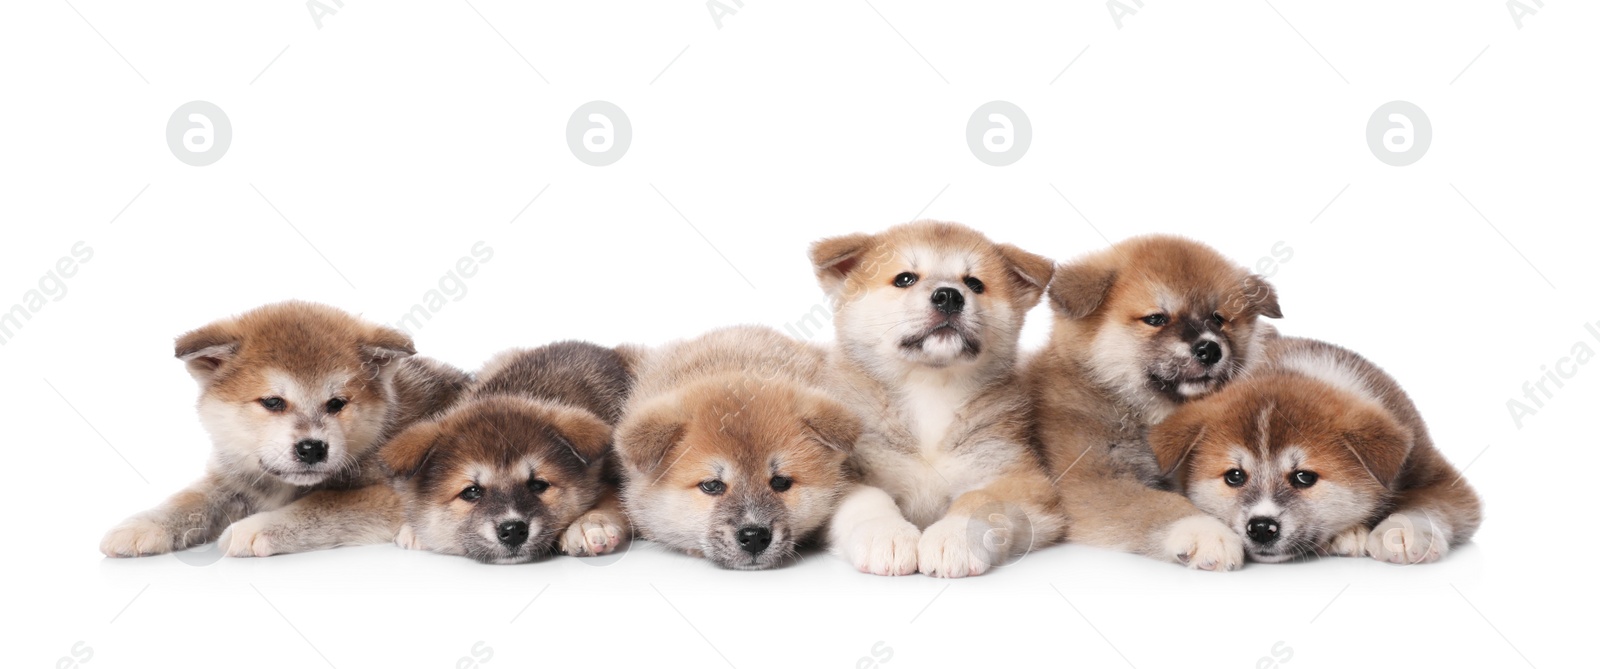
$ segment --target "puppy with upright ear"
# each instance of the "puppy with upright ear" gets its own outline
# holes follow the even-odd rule
[[[1241,536],[1250,559],[1277,563],[1307,554],[1362,555],[1401,565],[1435,561],[1471,538],[1481,521],[1481,504],[1476,494],[1435,448],[1414,405],[1391,376],[1357,354],[1333,345],[1305,339],[1281,338],[1267,344],[1268,360],[1250,375],[1215,394],[1185,406],[1151,431],[1150,441],[1158,460],[1180,492]]]
[[[284,301],[195,329],[177,338],[174,352],[200,387],[199,415],[215,446],[204,477],[160,506],[130,518],[107,533],[100,548],[107,556],[128,557],[180,550],[220,538],[225,555],[260,556],[389,540],[400,523],[399,502],[377,471],[376,448],[391,435],[454,402],[469,381],[467,374],[442,363],[417,357],[410,337],[390,327],[368,323],[329,306]]]
[[[1051,277],[1052,261],[957,224],[921,221],[872,235],[856,234],[821,240],[810,248],[819,283],[833,303],[837,341],[830,360],[835,395],[863,424],[851,465],[863,478],[845,497],[829,526],[829,547],[864,572],[893,576],[918,572],[943,577],[973,576],[1028,550],[1055,541],[1061,530],[1054,494],[1035,450],[1029,445],[1029,402],[1017,378],[1018,338],[1026,312],[1038,303]]]
[[[632,385],[631,365],[619,351],[581,342],[563,342],[535,349],[507,351],[488,362],[463,402],[447,412],[406,430],[383,446],[382,455],[405,506],[406,523],[394,537],[401,546],[470,557],[482,562],[501,564],[528,562],[558,550],[573,556],[599,555],[615,550],[627,536],[629,524],[617,498],[618,474],[610,455],[614,425]]]
[[[616,447],[627,470],[623,502],[643,537],[706,559],[723,568],[746,570],[773,568],[784,564],[819,533],[848,483],[845,461],[862,429],[854,413],[824,393],[825,354],[768,328],[736,326],[659,348],[642,364],[636,391],[617,430]]]
[[[1281,317],[1277,294],[1270,284],[1202,244],[1177,237],[1155,236],[1134,238],[1056,268],[1047,293],[1055,318],[1049,345],[1028,363],[1025,378],[1036,411],[1035,437],[1045,452],[1067,521],[1067,540],[1132,552],[1205,570],[1227,570],[1243,565],[1244,550],[1235,533],[1178,494],[1159,489],[1161,472],[1145,432],[1187,403],[1222,388],[1254,366],[1275,330],[1258,319]],[[1165,453],[1178,458],[1191,434],[1174,427]]]

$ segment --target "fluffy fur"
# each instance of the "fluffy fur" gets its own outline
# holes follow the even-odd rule
[[[1131,552],[1207,570],[1226,570],[1243,566],[1243,549],[1235,532],[1175,493],[1158,489],[1159,471],[1146,439],[1148,429],[1187,401],[1206,395],[1247,371],[1259,356],[1263,340],[1274,335],[1270,326],[1256,323],[1259,317],[1281,318],[1275,290],[1265,280],[1232,263],[1208,246],[1174,236],[1134,238],[1055,269],[1048,294],[1055,317],[1050,343],[1027,364],[1026,381],[1037,411],[1035,434],[1046,453],[1068,522],[1067,540]]]
[[[1054,541],[1061,532],[1055,498],[1038,452],[1029,446],[1030,405],[1015,371],[1019,334],[1026,312],[1038,303],[1051,274],[1051,261],[1009,245],[994,243],[976,231],[958,224],[924,221],[895,227],[876,235],[858,234],[819,241],[810,252],[820,283],[834,304],[837,342],[830,361],[838,398],[855,410],[866,427],[850,463],[861,479],[840,505],[827,533],[831,548],[864,572],[896,576],[920,571],[940,578],[977,575],[1008,558]]]
[[[617,479],[610,455],[612,432],[632,382],[631,362],[623,353],[583,342],[562,342],[539,348],[504,352],[488,363],[462,403],[436,419],[414,425],[385,445],[380,454],[395,478],[396,488],[405,502],[406,524],[395,537],[401,546],[467,556],[482,562],[502,564],[526,562],[559,550],[571,555],[598,555],[613,551],[625,539],[629,525],[616,497]]]
[[[162,554],[221,539],[222,549],[229,556],[260,556],[390,540],[400,523],[400,506],[375,461],[375,450],[389,435],[453,403],[469,381],[465,373],[433,360],[414,358],[411,339],[396,330],[367,323],[331,307],[301,302],[271,304],[178,337],[175,350],[201,388],[198,413],[215,446],[203,478],[154,509],[135,515],[110,531],[101,542],[102,553],[116,557]]]
[[[1430,563],[1471,538],[1481,521],[1480,500],[1460,474],[1438,453],[1416,408],[1394,379],[1357,354],[1330,344],[1305,339],[1285,338],[1269,342],[1267,362],[1242,380],[1203,400],[1187,405],[1152,431],[1150,440],[1161,466],[1197,506],[1225,522],[1239,534],[1252,560],[1276,563],[1309,553],[1363,555],[1398,564]]]
[[[824,353],[765,327],[734,327],[663,347],[648,358],[618,431],[617,447],[627,471],[624,498],[627,510],[644,537],[732,569],[766,569],[784,564],[827,521],[847,483],[843,464],[861,429],[854,415],[820,389],[826,366]]]

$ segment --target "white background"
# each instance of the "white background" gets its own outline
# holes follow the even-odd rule
[[[1118,27],[1104,3],[747,2],[718,27],[700,0],[622,3],[348,1],[319,28],[299,1],[140,3],[52,0],[9,5],[0,33],[1,187],[0,310],[16,305],[79,240],[95,255],[0,349],[6,456],[4,664],[43,667],[92,648],[88,666],[453,666],[481,640],[493,667],[613,663],[841,667],[892,648],[889,665],[1254,666],[1276,646],[1291,668],[1361,663],[1565,666],[1590,656],[1594,477],[1600,365],[1587,364],[1518,428],[1506,403],[1581,342],[1600,352],[1583,324],[1600,320],[1595,245],[1597,10],[1593,3],[1553,0],[1517,25],[1503,2],[1147,2]],[[988,575],[958,582],[865,576],[826,554],[772,573],[732,573],[643,544],[605,566],[572,559],[502,568],[382,546],[193,566],[173,557],[107,561],[95,549],[104,530],[197,477],[209,447],[193,415],[194,385],[171,355],[173,336],[217,318],[282,298],[314,299],[393,323],[483,240],[495,256],[415,337],[422,353],[472,368],[499,349],[566,338],[654,344],[730,323],[792,324],[821,300],[804,249],[821,236],[880,229],[918,215],[973,223],[994,237],[1063,260],[1141,232],[1196,236],[1251,266],[1282,241],[1294,254],[1275,268],[1288,332],[1341,342],[1387,367],[1414,395],[1444,452],[1486,498],[1487,520],[1476,541],[1436,565],[1402,568],[1363,559],[1333,559],[1212,574],[1077,546],[1050,548]],[[1017,164],[991,168],[967,149],[964,126],[976,106],[997,98],[1019,105],[1033,121],[1032,147]],[[191,168],[168,151],[163,130],[174,109],[191,99],[214,102],[232,119],[233,144],[217,164]],[[567,116],[588,100],[610,100],[630,116],[635,139],[616,165],[585,166],[565,146]],[[1379,163],[1364,140],[1368,115],[1391,99],[1418,104],[1434,128],[1428,154],[1408,168]],[[1036,346],[1049,328],[1041,307],[1025,335]]]

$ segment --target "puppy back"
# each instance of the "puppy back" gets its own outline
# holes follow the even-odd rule
[[[394,398],[389,431],[393,434],[416,422],[436,416],[454,406],[468,390],[472,380],[470,374],[451,365],[427,357],[411,357],[399,361],[393,379]]]
[[[629,358],[617,350],[579,341],[565,341],[533,349],[512,350],[499,355],[487,365],[471,392],[474,398],[508,395],[559,403],[588,410],[613,426],[619,418],[633,381]]]

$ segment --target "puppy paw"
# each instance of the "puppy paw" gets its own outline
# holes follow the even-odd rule
[[[984,541],[984,537],[1002,529],[990,525],[979,519],[959,516],[948,516],[932,524],[923,532],[918,548],[918,570],[930,576],[948,578],[959,578],[983,574],[1002,557]],[[1003,540],[995,545],[1008,545]]]
[[[1244,564],[1244,545],[1238,534],[1219,520],[1207,515],[1195,515],[1173,522],[1163,543],[1164,554],[1171,559],[1192,569],[1211,571],[1228,571],[1238,569]]]
[[[1366,552],[1370,557],[1389,563],[1406,565],[1434,562],[1443,557],[1449,551],[1449,538],[1445,531],[1431,522],[1426,515],[1420,513],[1398,514],[1392,515],[1371,530],[1366,542]]]
[[[620,545],[624,533],[622,521],[609,514],[596,512],[587,514],[569,526],[561,535],[559,541],[561,551],[567,555],[579,557],[604,555],[610,553]]]
[[[108,557],[137,557],[169,553],[182,547],[183,537],[175,534],[161,523],[143,516],[135,516],[124,521],[112,529],[104,536],[100,545],[101,552]]]
[[[918,570],[919,556],[919,540],[922,534],[914,525],[902,518],[865,523],[855,528],[843,546],[837,547],[839,552],[862,572],[888,576],[910,575]]]
[[[401,525],[394,538],[394,543],[402,549],[415,550],[429,550],[423,543],[411,524],[407,523]]]
[[[1347,557],[1363,557],[1367,555],[1367,546],[1369,535],[1369,530],[1363,526],[1358,525],[1336,535],[1328,541],[1324,548],[1325,553],[1332,556]]]
[[[282,551],[275,548],[272,537],[272,513],[259,513],[233,523],[223,533],[218,542],[226,557],[267,557]]]

